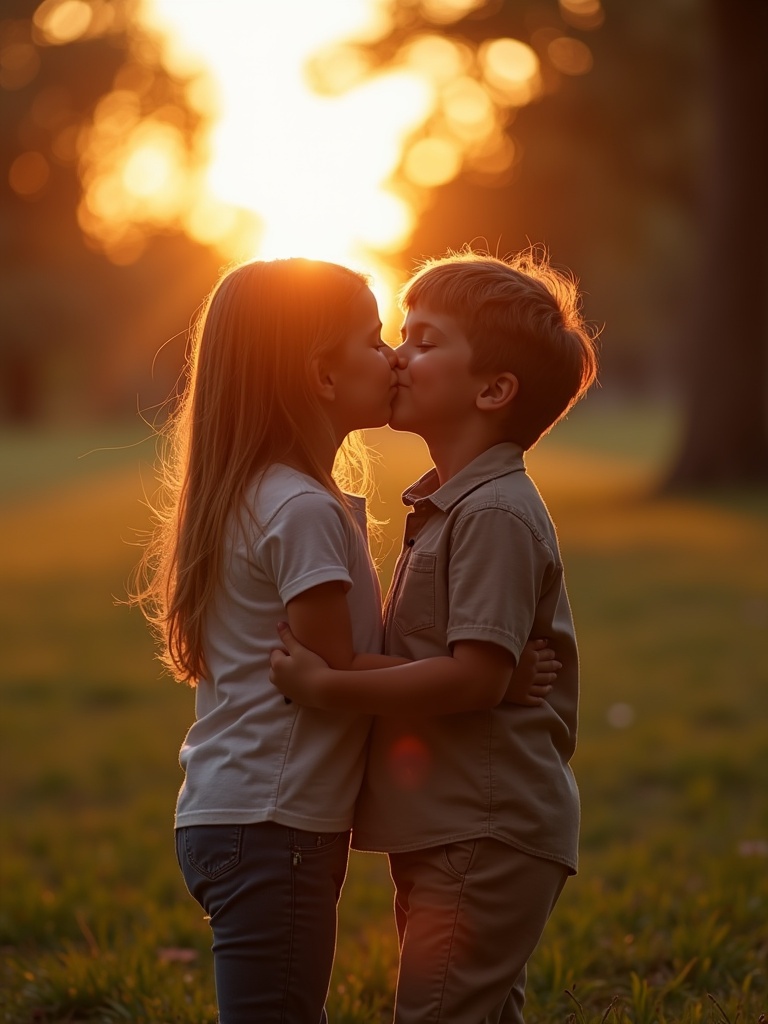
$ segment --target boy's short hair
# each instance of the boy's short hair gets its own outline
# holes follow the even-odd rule
[[[517,376],[520,388],[510,408],[507,437],[527,450],[580,399],[595,379],[597,368],[595,333],[588,328],[580,312],[580,297],[575,280],[551,267],[544,253],[528,250],[506,260],[468,249],[424,262],[399,293],[401,307],[406,311],[417,305],[454,317],[473,349],[472,371],[509,371]]]

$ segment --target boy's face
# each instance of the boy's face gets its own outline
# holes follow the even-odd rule
[[[476,398],[482,386],[481,378],[470,370],[473,351],[463,331],[451,316],[417,305],[408,311],[402,330],[403,343],[396,349],[398,389],[393,403],[390,425],[393,429],[417,433],[429,441],[457,428],[476,408]]]

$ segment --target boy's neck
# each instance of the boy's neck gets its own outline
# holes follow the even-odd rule
[[[502,442],[505,438],[484,431],[476,433],[470,431],[463,435],[450,437],[424,438],[435,466],[440,486],[444,484],[486,451],[497,444]]]

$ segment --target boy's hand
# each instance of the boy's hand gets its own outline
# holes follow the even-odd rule
[[[557,672],[562,666],[545,638],[526,642],[503,699],[508,702],[530,707],[541,706],[552,689],[557,677]]]
[[[287,704],[294,700],[300,704],[311,707],[322,707],[322,682],[324,673],[329,667],[323,659],[306,648],[296,639],[286,623],[278,623],[279,638],[285,649],[275,649],[270,654],[270,682],[284,695]]]

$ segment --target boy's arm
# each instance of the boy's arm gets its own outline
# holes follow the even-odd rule
[[[453,648],[453,656],[429,659],[418,663],[379,654],[355,654],[345,584],[334,581],[313,587],[299,594],[286,605],[291,633],[308,650],[302,653],[312,659],[313,650],[320,657],[309,663],[310,669],[369,670],[408,666],[412,672],[391,677],[364,680],[360,690],[355,689],[352,679],[336,680],[329,693],[315,692],[314,683],[305,688],[297,665],[286,665],[273,680],[287,697],[292,696],[287,687],[293,687],[296,700],[309,706],[331,706],[379,714],[433,714],[493,707],[502,700],[531,707],[541,704],[551,688],[552,676],[560,664],[547,661],[553,653],[536,641],[525,644],[516,669],[511,653],[489,641],[458,641]],[[369,694],[367,686],[375,686]]]
[[[270,679],[285,696],[301,704],[326,710],[343,710],[375,715],[428,716],[486,709],[496,706],[504,697],[514,665],[514,656],[502,647],[485,641],[461,640],[454,645],[453,655],[396,664],[381,668],[333,668],[298,642],[288,626],[281,624],[280,637],[285,649],[272,651]]]
[[[532,707],[541,705],[551,691],[557,678],[557,672],[562,666],[549,644],[548,639],[530,640],[525,644],[504,696],[506,702]]]

